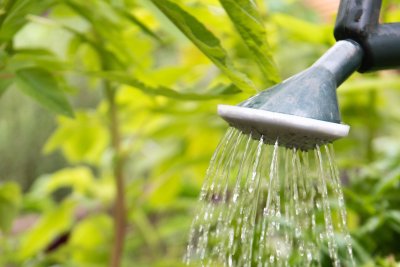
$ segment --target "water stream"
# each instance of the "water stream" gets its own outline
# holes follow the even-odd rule
[[[184,261],[189,266],[254,266],[258,267],[277,266],[355,266],[352,250],[351,237],[347,229],[347,218],[343,194],[338,171],[335,162],[333,149],[331,145],[316,146],[315,150],[306,152],[280,147],[278,139],[274,145],[265,145],[262,138],[257,141],[230,127],[218,146],[211,160],[201,192],[199,203],[192,225]]]

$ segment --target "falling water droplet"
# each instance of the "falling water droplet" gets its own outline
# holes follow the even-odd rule
[[[351,237],[348,232],[344,199],[339,176],[331,147],[324,146],[324,155],[317,146],[315,151],[306,152],[278,147],[278,142],[272,147],[265,145],[262,138],[256,141],[236,130],[230,129],[222,140],[212,158],[206,174],[206,178],[200,193],[199,204],[194,217],[189,235],[189,241],[184,259],[185,264],[199,266],[260,266],[322,266],[321,250],[327,245],[332,267],[345,266],[339,255],[335,234],[344,235],[349,262],[354,266],[351,243]],[[332,212],[337,212],[338,223],[332,219]],[[331,206],[332,198],[336,201],[337,206]]]

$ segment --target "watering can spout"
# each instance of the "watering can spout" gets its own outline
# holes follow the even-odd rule
[[[363,50],[357,43],[350,41],[339,41],[316,62],[311,67],[300,73],[267,90],[265,90],[236,106],[219,105],[218,109],[219,115],[225,119],[230,125],[250,134],[257,140],[263,135],[265,142],[273,144],[278,139],[279,144],[288,147],[295,147],[305,150],[311,149],[317,146],[348,135],[349,127],[340,123],[341,122],[336,93],[337,87],[347,79],[361,65]]]
[[[280,146],[294,147],[306,150],[313,149],[317,145],[327,143],[346,136],[350,127],[341,123],[336,93],[337,88],[356,70],[362,72],[400,67],[400,23],[379,24],[379,16],[382,0],[341,0],[335,27],[334,34],[338,42],[308,69],[271,88],[260,93],[236,106],[219,105],[218,110],[220,116],[226,120],[231,126],[235,127],[257,139],[262,136],[265,143],[274,143],[277,139]]]

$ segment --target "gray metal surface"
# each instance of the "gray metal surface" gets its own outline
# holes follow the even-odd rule
[[[354,72],[360,66],[363,55],[363,50],[356,42],[344,40],[338,42],[310,67],[304,71],[252,97],[236,106],[219,105],[218,110],[219,115],[223,118],[232,126],[241,130],[245,133],[250,134],[256,139],[263,135],[266,143],[275,143],[277,138],[280,145],[288,147],[295,147],[305,150],[313,149],[315,145],[327,143],[346,136],[349,130],[349,126],[341,124],[336,92],[337,87]]]
[[[240,130],[246,134],[250,134],[254,139],[259,140],[262,135],[264,136],[264,142],[268,144],[274,144],[278,138],[279,146],[284,146],[290,148],[295,147],[302,150],[309,150],[316,147],[314,146],[332,142],[337,139],[347,136],[350,127],[346,125],[307,118],[303,117],[256,109],[236,106],[224,105],[218,105],[218,114],[232,126]]]
[[[312,67],[269,89],[265,90],[243,102],[238,105],[244,107],[269,111],[274,112],[287,114],[319,120],[337,123],[341,121],[336,94],[336,83],[333,74],[329,71],[321,67]]]
[[[324,68],[334,75],[337,87],[339,86],[361,65],[363,57],[363,50],[359,44],[353,41],[349,40],[342,40],[344,41],[339,41],[333,46],[329,50],[314,63],[311,68],[316,67]]]

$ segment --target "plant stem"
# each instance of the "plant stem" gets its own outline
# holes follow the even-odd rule
[[[375,153],[373,144],[376,133],[377,127],[376,122],[378,119],[377,111],[376,106],[377,93],[374,89],[369,92],[368,114],[369,112],[368,119],[369,121],[367,129],[368,129],[367,134],[367,142],[366,155],[368,162],[372,162],[373,161],[375,157]]]
[[[121,155],[121,137],[118,119],[118,109],[115,100],[115,89],[111,88],[109,82],[105,80],[105,88],[109,107],[110,129],[112,145],[114,151],[113,172],[115,180],[116,192],[115,201],[113,209],[114,223],[114,241],[112,249],[112,253],[110,263],[110,267],[120,267],[123,251],[126,224],[126,217],[125,210],[126,212],[125,201],[124,184],[123,165],[124,167],[123,159]]]

